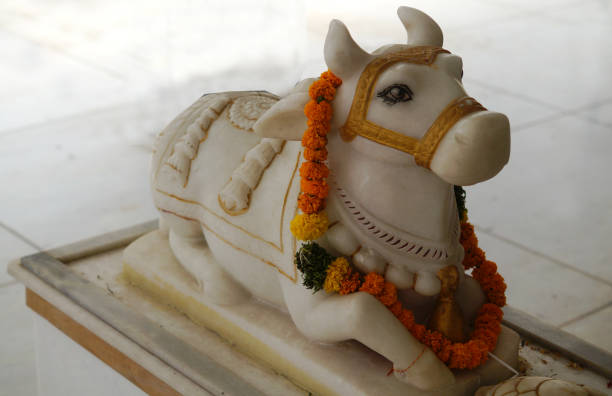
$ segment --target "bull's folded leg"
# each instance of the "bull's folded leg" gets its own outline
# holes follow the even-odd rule
[[[432,351],[414,338],[386,307],[369,294],[360,292],[343,296],[339,295],[327,295],[323,292],[314,295],[309,291],[298,285],[284,288],[291,296],[287,296],[288,307],[297,327],[310,338],[325,342],[334,342],[354,338],[393,362],[394,373],[399,379],[421,389],[428,390],[444,388],[454,384],[454,375],[435,355]],[[302,294],[299,289],[305,290],[309,297],[297,295]]]
[[[224,270],[219,265],[213,256],[202,233],[190,235],[180,235],[176,230],[171,229],[169,233],[169,243],[172,251],[176,258],[186,271],[190,273],[199,285],[203,289],[204,295],[211,299],[214,303],[221,305],[230,305],[242,302],[249,297],[249,293]]]

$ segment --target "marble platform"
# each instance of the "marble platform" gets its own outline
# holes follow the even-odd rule
[[[288,314],[276,308],[254,300],[235,306],[218,306],[207,300],[192,278],[184,271],[171,252],[166,234],[154,230],[132,243],[124,252],[123,261],[125,279],[159,301],[182,312],[193,321],[216,332],[250,357],[262,361],[303,389],[316,394],[329,395],[381,395],[414,396],[472,395],[480,385],[496,383],[514,374],[499,363],[491,359],[477,370],[471,372],[461,371],[456,372],[456,384],[450,389],[442,389],[438,391],[424,392],[387,375],[392,367],[391,362],[357,342],[347,341],[335,344],[323,344],[309,340],[298,331]],[[518,364],[518,333],[504,327],[495,354],[510,365],[516,368]]]
[[[305,395],[309,393],[304,379],[292,380],[268,364],[247,355],[238,343],[196,324],[190,319],[129,285],[124,275],[123,251],[126,245],[156,228],[155,223],[149,223],[17,260],[10,264],[9,272],[26,286],[26,304],[40,316],[38,340],[40,361],[56,360],[58,350],[71,367],[88,367],[86,371],[61,370],[67,364],[54,364],[58,368],[52,373],[45,365],[38,378],[49,379],[53,373],[53,381],[44,382],[48,393],[68,396],[84,394],[111,394],[121,387],[121,394],[140,394],[139,388],[150,394],[164,395],[259,394]],[[544,375],[567,379],[605,391],[606,379],[589,369],[583,369],[557,352],[548,352],[530,341],[523,342],[519,353],[523,372],[529,375]],[[322,348],[323,354],[339,350],[350,355],[361,348],[358,343],[348,342],[333,346],[301,344],[303,355],[313,356],[315,348]],[[526,315],[511,310],[514,323],[505,322],[523,334],[533,321]],[[269,307],[266,318],[282,323],[282,313]],[[379,355],[371,354],[368,363],[371,367],[386,363]],[[192,283],[185,289],[197,296],[197,287]],[[459,382],[467,386],[474,386],[473,380],[461,378]],[[186,275],[177,277],[176,281],[191,282]],[[383,374],[380,382],[396,380]],[[562,346],[552,345],[550,349],[560,351]],[[282,355],[283,361],[291,360],[291,356]],[[582,361],[588,361],[590,356],[582,356]],[[121,375],[136,385],[132,387]],[[172,284],[166,277],[162,282]]]

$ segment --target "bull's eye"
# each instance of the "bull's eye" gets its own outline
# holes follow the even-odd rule
[[[403,84],[393,84],[383,89],[377,93],[377,97],[382,98],[384,102],[389,105],[393,105],[399,102],[407,102],[413,98],[413,93],[407,85]]]

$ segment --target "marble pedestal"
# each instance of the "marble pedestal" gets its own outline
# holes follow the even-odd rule
[[[184,271],[172,254],[166,236],[158,231],[154,231],[136,240],[123,253],[123,271],[125,279],[159,301],[180,311],[196,323],[216,332],[243,353],[264,363],[307,392],[332,395],[391,395],[414,396],[472,395],[480,385],[497,383],[513,374],[492,358],[477,370],[456,372],[456,384],[450,389],[428,392],[421,391],[397,380],[394,376],[387,376],[392,363],[355,341],[326,345],[308,340],[296,328],[288,315],[274,307],[253,300],[239,305],[223,307],[214,304],[206,299],[194,280]],[[518,334],[504,326],[495,355],[515,368],[518,364]]]

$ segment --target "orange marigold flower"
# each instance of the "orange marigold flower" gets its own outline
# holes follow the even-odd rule
[[[448,362],[450,358],[452,351],[452,347],[454,345],[450,342],[446,342],[439,352],[437,354],[438,358],[444,362]]]
[[[315,213],[322,211],[325,207],[325,200],[321,198],[307,194],[302,193],[298,198],[298,206],[301,211],[308,214]]]
[[[329,177],[329,170],[325,164],[311,161],[307,161],[303,162],[299,170],[302,179],[316,180],[320,180]]]
[[[309,120],[323,122],[329,122],[332,117],[332,107],[330,103],[325,101],[318,103],[312,99],[305,105],[304,109],[304,113]]]
[[[315,133],[319,136],[323,137],[327,135],[329,133],[330,129],[330,122],[328,121],[317,121],[309,119],[307,119],[307,124],[308,130],[310,130]]]
[[[393,313],[393,315],[399,319],[400,316],[402,312],[403,308],[401,301],[397,300],[394,303],[388,306],[389,310]]]
[[[463,263],[464,269],[468,269],[480,266],[485,260],[485,253],[479,247],[475,246],[466,248],[464,245],[465,256],[462,265]]]
[[[478,246],[478,241],[475,234],[473,225],[467,222],[463,222],[461,225],[461,231],[460,242],[464,249],[465,254],[463,262],[464,269],[468,269],[480,266],[485,260],[485,253]]]
[[[344,295],[352,293],[356,291],[359,287],[361,283],[360,276],[358,272],[351,272],[349,276],[344,279],[341,284],[339,294]]]
[[[328,101],[332,101],[335,95],[336,89],[330,82],[324,79],[319,79],[311,84],[309,88],[309,95],[312,100],[319,102],[323,100]]]
[[[330,82],[336,88],[342,84],[342,80],[338,77],[328,70],[329,71],[323,72],[320,76],[321,78],[326,80]]]
[[[486,328],[477,328],[473,333],[471,337],[472,339],[476,339],[481,340],[487,345],[488,350],[493,350],[497,344],[498,336],[495,332],[490,329]]]
[[[475,238],[474,226],[471,223],[467,222],[462,222],[461,225],[461,230],[460,241],[463,245],[464,241],[466,241]]]
[[[501,307],[505,306],[507,302],[505,294],[502,292],[494,292],[496,293],[491,293],[487,295],[488,300],[492,303]]]
[[[497,266],[494,262],[487,260],[485,260],[480,266],[473,271],[473,275],[474,277],[479,276],[483,279],[487,278],[491,276],[497,272]]]
[[[506,304],[505,291],[507,287],[502,276],[496,272],[489,274],[486,268],[481,272],[478,267],[475,271],[474,278],[478,280],[489,302],[501,307]]]
[[[423,325],[415,323],[410,329],[410,331],[413,335],[415,337],[422,342],[426,339],[425,338],[427,331],[426,327]]]
[[[312,128],[308,128],[305,132],[302,137],[302,146],[307,147],[313,149],[317,149],[324,148],[327,143],[327,137],[318,135]]]
[[[449,368],[465,369],[469,368],[471,364],[473,356],[473,350],[468,345],[468,343],[464,344],[460,343],[456,343],[452,345],[451,351],[451,355],[449,361]]]
[[[317,149],[313,149],[306,147],[304,150],[304,158],[307,160],[311,161],[322,162],[326,160],[327,158],[328,152],[326,148]]]
[[[500,307],[494,304],[488,303],[484,303],[480,309],[479,308],[478,316],[485,315],[491,316],[495,318],[496,320],[501,321],[503,317],[503,312]]]
[[[398,318],[403,325],[409,330],[411,330],[415,323],[414,320],[414,316],[411,310],[403,309],[399,317]]]
[[[384,290],[385,281],[382,275],[378,274],[374,272],[369,272],[365,277],[364,281],[359,290],[366,292],[375,296],[377,296]]]
[[[486,343],[482,340],[476,339],[472,339],[466,344],[470,350],[471,358],[467,368],[470,369],[476,368],[487,360],[488,356],[489,349]]]
[[[427,344],[432,350],[436,354],[441,351],[446,344],[450,343],[440,332],[436,331],[427,331],[427,337],[428,339]]]
[[[329,185],[323,180],[311,180],[301,179],[301,192],[312,195],[322,199],[328,196],[329,189]]]
[[[382,293],[377,296],[378,300],[386,306],[389,307],[397,301],[397,292],[396,288],[394,284],[389,282],[385,282],[383,288]]]
[[[487,329],[497,334],[499,334],[501,330],[501,326],[499,321],[492,316],[488,315],[482,315],[477,318],[475,324],[475,329]]]

